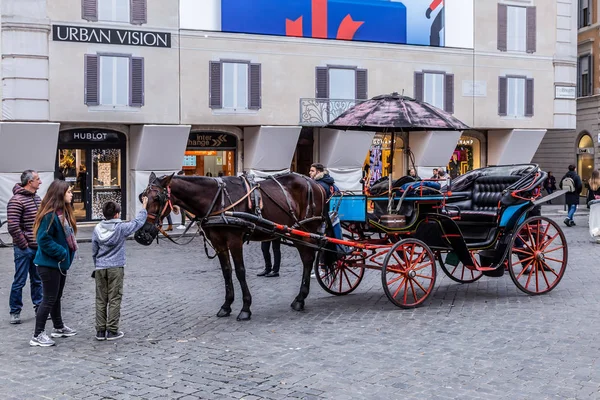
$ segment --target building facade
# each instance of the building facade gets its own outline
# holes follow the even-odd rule
[[[570,95],[577,85],[576,37],[578,4],[573,0],[559,0],[541,5],[541,0],[511,1],[435,0],[425,6],[419,0],[354,2],[319,0],[280,2],[269,0],[215,0],[170,2],[158,0],[3,0],[0,51],[2,55],[2,120],[0,124],[0,219],[18,174],[27,167],[39,170],[46,185],[56,176],[74,182],[79,220],[98,220],[101,204],[110,198],[121,202],[128,216],[139,207],[136,197],[146,186],[149,173],[170,173],[182,170],[187,174],[216,176],[252,171],[258,174],[292,169],[305,174],[312,161],[326,163],[341,188],[357,188],[367,162],[373,175],[404,175],[409,167],[409,149],[423,175],[433,167],[446,166],[452,175],[490,164],[530,162],[542,139],[575,128],[576,102]],[[453,114],[473,129],[463,132],[407,132],[391,137],[381,132],[342,132],[325,129],[328,122],[353,105],[375,95],[397,92],[432,104]]]
[[[577,5],[578,9],[577,18],[578,35],[577,56],[577,87],[572,97],[576,97],[577,112],[576,125],[575,129],[549,131],[544,138],[532,161],[539,163],[546,171],[553,171],[559,180],[566,172],[569,165],[575,165],[583,180],[587,181],[591,176],[592,171],[600,167],[599,159],[596,153],[600,139],[600,129],[599,125],[600,117],[600,53],[598,46],[600,39],[600,9],[598,0],[578,0]],[[582,195],[587,194],[585,189]]]

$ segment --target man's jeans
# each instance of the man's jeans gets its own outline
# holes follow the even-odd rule
[[[571,221],[572,219],[573,221],[574,215],[577,209],[577,205],[575,204],[573,204],[569,206],[568,217]]]
[[[30,248],[23,250],[15,245],[14,250],[15,273],[14,280],[11,289],[9,304],[11,314],[20,313],[23,306],[22,297],[22,290],[26,283],[29,274],[31,298],[34,306],[39,306],[42,300],[43,295],[42,288],[42,281],[33,262],[37,251]]]

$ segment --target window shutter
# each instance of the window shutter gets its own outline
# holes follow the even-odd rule
[[[592,97],[595,93],[594,94],[593,81],[593,69],[594,71],[593,65],[593,61],[591,53],[590,55],[587,55],[588,61],[588,78],[589,88],[588,95]]]
[[[536,11],[536,7],[527,7],[526,16],[526,49],[527,53],[532,53],[536,52],[537,34]]]
[[[583,91],[583,85],[582,87],[583,81],[583,65],[582,65],[584,57],[580,57],[578,58],[577,67],[577,97],[582,97]]]
[[[498,104],[498,114],[501,116],[507,116],[507,77],[499,77]]]
[[[356,79],[355,87],[356,93],[356,99],[363,100],[368,99],[368,77],[366,69],[357,69],[355,77]]]
[[[147,0],[130,0],[130,5],[131,9],[130,14],[130,20],[131,24],[137,25],[141,25],[147,23]]]
[[[250,109],[257,110],[261,108],[261,64],[250,64],[249,69],[249,95],[248,108]]]
[[[424,74],[421,72],[415,72],[414,79],[414,96],[415,100],[422,101],[423,101],[424,97]]]
[[[497,38],[497,46],[498,50],[503,51],[507,51],[507,28],[508,12],[507,14],[508,9],[505,4],[498,4],[497,32],[498,37]]]
[[[325,99],[329,98],[329,92],[328,71],[328,67],[316,67],[316,98]]]
[[[450,113],[454,113],[454,74],[446,74],[445,77],[444,100],[444,110]]]
[[[92,55],[86,54],[84,64],[84,103],[89,106],[94,106],[99,105],[99,60],[97,55]]]
[[[98,21],[98,0],[81,0],[82,6],[82,19],[89,21]]]
[[[129,102],[131,107],[142,107],[144,104],[144,59],[140,57],[131,57],[130,74],[130,97]]]
[[[534,79],[526,79],[525,92],[525,117],[532,117],[534,114]]]
[[[209,107],[214,109],[218,109],[222,108],[222,66],[221,62],[214,62],[210,61],[209,84]]]

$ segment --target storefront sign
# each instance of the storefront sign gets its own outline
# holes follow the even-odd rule
[[[135,31],[131,30],[76,26],[54,25],[52,27],[54,41],[76,42],[119,45],[140,46],[167,48],[171,48],[171,34],[167,32]]]
[[[83,143],[97,142],[108,143],[121,143],[118,133],[114,132],[90,129],[86,129],[84,130],[78,130],[66,131],[60,132],[59,139],[59,143],[72,143],[76,142]]]
[[[190,134],[189,137],[187,147],[189,149],[218,148],[236,148],[237,144],[237,139],[234,135],[221,133],[222,132],[196,132]]]
[[[555,86],[555,98],[558,99],[576,99],[576,87],[574,86]]]
[[[578,154],[594,154],[594,148],[579,148],[578,150]]]

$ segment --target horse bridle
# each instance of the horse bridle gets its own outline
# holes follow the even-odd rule
[[[140,196],[140,200],[143,197],[148,195],[149,191],[153,190],[153,187],[158,192],[157,197],[159,204],[160,213],[152,213],[148,212],[148,220],[153,221],[153,225],[160,231],[162,228],[162,221],[170,212],[173,208],[171,197],[171,190],[169,185],[166,189],[159,185],[153,184],[149,184],[148,186]]]

